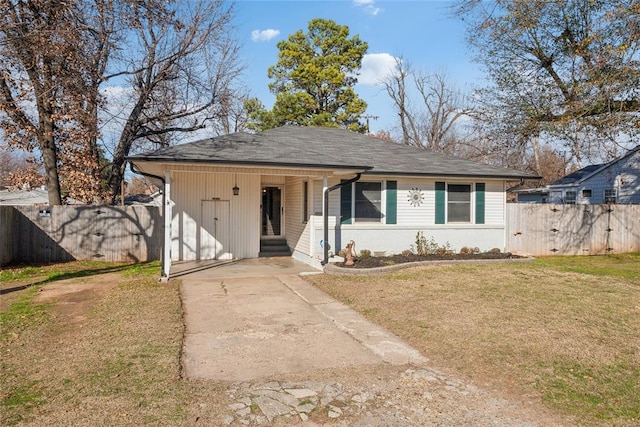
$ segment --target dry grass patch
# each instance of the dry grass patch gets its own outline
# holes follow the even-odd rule
[[[308,278],[322,289],[350,305],[370,319],[395,332],[442,366],[453,368],[482,383],[487,382],[505,392],[541,397],[552,406],[577,417],[583,425],[637,425],[640,417],[640,253],[626,256],[554,258],[543,259],[530,264],[439,266],[412,269],[379,276],[356,277],[316,276]]]
[[[44,284],[27,288],[9,305],[2,304],[2,313],[0,391],[2,425],[184,425],[196,405],[209,405],[214,416],[223,385],[219,383],[195,384],[181,380],[179,358],[182,342],[182,314],[177,282],[162,286],[156,283],[158,264],[121,267],[118,272],[90,275],[87,270],[78,278],[48,281]]]

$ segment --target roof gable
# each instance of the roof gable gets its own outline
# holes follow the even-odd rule
[[[640,152],[640,144],[623,155],[614,159],[607,163],[587,166],[577,171],[576,171],[548,184],[549,187],[562,186],[568,186],[577,185],[598,174],[608,168],[633,155]]]

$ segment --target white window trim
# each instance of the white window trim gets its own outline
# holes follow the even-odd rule
[[[462,181],[445,181],[445,224],[462,225],[474,225],[475,223],[476,192],[476,182]],[[464,221],[449,221],[449,185],[470,185],[470,219],[468,222]],[[485,190],[485,199],[486,197],[486,188]],[[435,187],[434,192],[435,194]],[[486,198],[485,201],[486,204]]]
[[[563,204],[577,204],[578,193],[577,190],[565,190],[563,193]],[[568,202],[567,199],[567,194],[569,193],[573,193],[574,195],[573,200],[572,202]]]
[[[376,180],[370,179],[368,180],[360,180],[355,182],[351,184],[351,212],[352,224],[364,225],[369,224],[376,225],[383,224],[386,217],[386,180]],[[358,221],[356,215],[355,208],[356,186],[359,183],[379,183],[381,186],[380,208],[381,216],[380,221]]]
[[[607,188],[603,190],[603,202],[606,203],[617,203],[618,201],[618,193],[617,188],[613,187],[615,188]],[[607,191],[609,191],[613,192],[614,201],[612,202],[607,202]]]

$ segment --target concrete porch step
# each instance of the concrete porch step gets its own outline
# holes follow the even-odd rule
[[[291,254],[290,250],[286,250],[288,251],[279,251],[259,252],[259,257],[278,257],[291,256]]]
[[[260,248],[259,257],[289,256],[292,254],[287,244],[286,239],[263,239],[260,243]]]

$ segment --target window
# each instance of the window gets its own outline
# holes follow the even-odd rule
[[[447,187],[447,222],[471,222],[471,185],[467,184],[449,184]]]
[[[590,189],[583,189],[582,192],[582,197],[585,198],[591,198],[592,196],[592,190]]]
[[[576,191],[566,191],[565,194],[564,203],[567,204],[575,204],[576,202],[576,198],[577,194]]]
[[[308,212],[309,200],[308,181],[303,181],[302,186],[302,222],[305,223],[307,222],[309,217]]]
[[[616,189],[605,189],[604,192],[604,202],[607,203],[615,203],[617,202],[617,198]]]
[[[356,222],[380,222],[382,218],[381,205],[381,182],[355,182],[355,202],[354,217]]]

